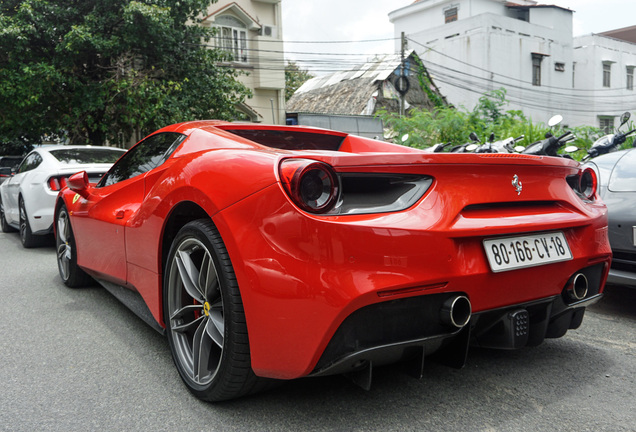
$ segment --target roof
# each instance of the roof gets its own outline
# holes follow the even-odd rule
[[[319,113],[326,114],[353,115],[367,114],[374,109],[369,109],[369,101],[377,97],[381,84],[391,76],[401,64],[401,56],[397,54],[381,56],[351,69],[313,78],[304,83],[294,94],[287,103],[287,112]],[[408,57],[414,52],[410,50]]]
[[[636,43],[636,26],[624,27],[626,28],[617,29],[601,33],[598,35],[609,37],[616,39],[622,40],[627,42]]]
[[[381,107],[391,111],[399,110],[400,97],[394,85],[402,60],[399,54],[381,56],[347,71],[342,71],[310,79],[299,88],[289,100],[286,105],[287,112],[343,115],[372,115]],[[413,107],[428,108],[435,106],[421,87],[416,73],[412,73],[407,78],[410,84],[410,89],[405,97],[406,108]],[[416,55],[414,51],[409,51],[405,56],[411,70],[413,69]],[[433,85],[433,91],[439,95],[439,90]]]
[[[398,53],[391,55],[386,55],[376,58],[364,64],[359,65],[348,71],[341,71],[326,75],[313,78],[305,82],[295,93],[303,93],[330,86],[335,85],[343,81],[358,80],[384,81],[400,66],[401,57]],[[413,51],[409,51],[406,56],[408,57]]]

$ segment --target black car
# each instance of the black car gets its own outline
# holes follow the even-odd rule
[[[11,174],[15,172],[18,166],[24,157],[20,156],[0,156],[0,184],[2,184]]]

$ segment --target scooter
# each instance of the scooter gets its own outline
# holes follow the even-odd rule
[[[482,145],[475,149],[475,153],[514,153],[516,150],[515,144],[520,140],[524,139],[524,134],[516,138],[510,137],[503,140],[494,141],[495,137],[492,133],[488,143]]]
[[[626,133],[620,133],[620,128],[628,122],[631,116],[630,112],[625,112],[620,119],[621,123],[617,130],[616,134],[610,134],[603,136],[594,142],[590,149],[588,150],[588,154],[582,159],[585,161],[591,158],[604,154],[617,151],[619,146],[625,142],[627,137],[635,132],[636,132],[636,128]]]
[[[541,155],[560,157],[566,157],[571,158],[571,155],[562,155],[558,154],[558,150],[568,142],[574,140],[576,137],[569,131],[555,138],[551,132],[546,133],[546,138],[542,140],[533,143],[520,152],[524,154]],[[563,119],[562,115],[556,115],[549,120],[548,124],[551,128],[559,124]],[[574,146],[565,147],[565,151],[569,153],[578,149]]]
[[[460,145],[455,146],[451,148],[450,152],[455,153],[460,153],[473,152],[480,146],[476,143],[481,143],[477,135],[472,131],[469,136],[471,142]]]
[[[433,145],[433,146],[423,149],[424,152],[436,153],[439,152],[444,152],[444,149],[452,143],[449,142],[447,143],[438,143]]]

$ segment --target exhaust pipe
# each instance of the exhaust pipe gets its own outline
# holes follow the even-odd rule
[[[446,325],[461,328],[465,326],[470,320],[472,310],[471,308],[471,304],[468,298],[464,296],[456,296],[450,298],[443,303],[440,313],[440,320]]]
[[[588,280],[586,276],[582,273],[577,273],[571,280],[566,290],[569,297],[573,300],[583,300],[586,296],[588,292]]]

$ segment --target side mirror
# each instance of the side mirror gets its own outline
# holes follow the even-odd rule
[[[548,123],[549,127],[553,127],[557,125],[562,122],[563,118],[561,115],[556,115],[549,119]]]
[[[67,179],[67,184],[69,188],[73,191],[86,198],[89,194],[89,180],[86,171],[84,171],[74,174]]]
[[[480,141],[477,135],[473,132],[471,132],[469,136],[470,140],[473,141],[480,142]]]
[[[491,133],[489,138],[489,142],[492,143],[495,141],[495,136],[494,132],[492,133]]]
[[[631,117],[631,114],[628,112],[626,112],[622,114],[620,118],[620,123],[621,121],[619,128],[628,122]]]

